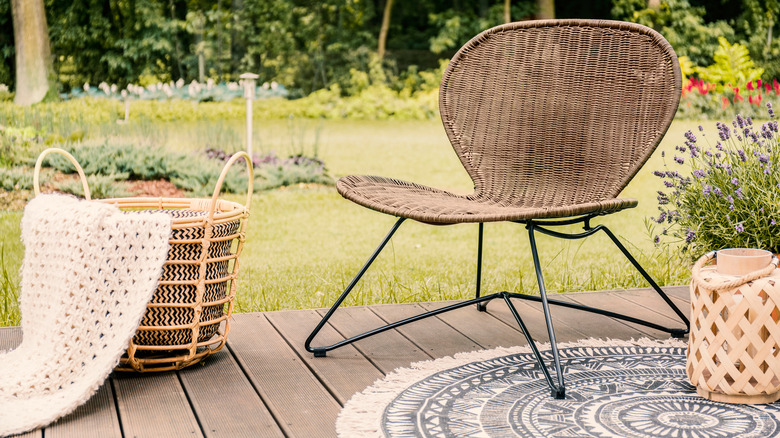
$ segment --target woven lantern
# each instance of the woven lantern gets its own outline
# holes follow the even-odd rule
[[[729,249],[709,253],[698,260],[692,269],[691,298],[692,313],[686,371],[688,376],[700,395],[711,400],[729,403],[752,404],[770,403],[780,399],[780,298],[780,272],[777,268],[778,258],[767,251],[744,249]],[[716,266],[707,264],[717,258]]]

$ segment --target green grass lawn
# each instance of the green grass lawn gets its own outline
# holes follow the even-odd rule
[[[329,306],[352,278],[396,219],[358,206],[341,198],[332,187],[295,187],[258,193],[253,198],[247,242],[242,256],[237,311],[259,311]],[[335,178],[353,173],[383,175],[464,193],[471,191],[471,182],[451,148],[439,121],[278,121],[256,121],[255,148],[266,152],[274,149],[280,156],[301,151],[311,154],[315,149]],[[409,221],[405,223],[345,304],[354,305],[465,298],[473,294],[476,266],[477,224],[436,227]],[[645,282],[629,265],[604,234],[569,242],[539,235],[538,243],[548,290],[557,292],[646,286]],[[655,193],[661,182],[650,172],[661,167],[660,152],[683,142],[684,131],[698,127],[698,122],[675,121],[658,151],[622,195],[639,199],[639,207],[606,217],[601,222],[611,227],[660,283],[681,284],[688,281],[686,264],[656,252],[643,222],[656,211]],[[522,225],[485,224],[483,291],[507,290],[533,294],[537,291],[526,231]],[[116,134],[137,143],[151,142],[178,150],[199,150],[207,143],[220,143],[233,150],[240,147],[242,127],[236,122],[208,125],[185,125],[163,124],[146,127],[142,138],[138,130]],[[19,240],[20,212],[0,212],[4,264],[10,283],[17,284],[23,249]],[[0,292],[0,325],[18,324],[18,315],[6,284]],[[243,201],[243,195],[229,195],[230,199]],[[714,122],[705,128],[715,136]]]

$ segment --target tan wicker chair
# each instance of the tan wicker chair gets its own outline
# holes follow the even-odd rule
[[[682,338],[688,331],[689,322],[606,226],[589,224],[593,218],[637,206],[637,200],[617,197],[654,151],[671,123],[679,103],[681,91],[681,75],[677,57],[668,42],[653,30],[636,24],[610,21],[568,20],[549,20],[512,23],[492,28],[476,36],[455,54],[444,74],[440,90],[440,109],[444,128],[460,160],[474,182],[474,193],[464,196],[429,187],[381,177],[352,175],[340,179],[336,188],[347,200],[399,218],[379,247],[308,338],[304,347],[316,356],[324,356],[327,351],[383,331],[433,315],[476,303],[482,311],[488,301],[499,297],[509,306],[539,361],[555,398],[564,398],[564,383],[548,304],[556,304],[599,313],[652,327]],[[312,348],[311,342],[405,219],[438,225],[464,223],[479,223],[476,298],[397,322],[329,346]],[[580,239],[603,230],[680,318],[686,328],[674,329],[603,310],[547,299],[534,236],[535,231],[561,238]],[[480,297],[483,223],[509,220],[527,227],[541,296],[531,296],[502,292]],[[553,380],[510,298],[530,299],[542,302],[558,383]],[[581,223],[583,233],[566,234],[546,228]]]

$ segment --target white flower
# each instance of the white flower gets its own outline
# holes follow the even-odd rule
[[[89,91],[90,86],[88,82],[84,82],[86,83],[83,86],[83,88],[85,92]]]
[[[274,81],[272,81],[271,84],[271,89],[273,90],[277,90],[278,88],[278,83]]]
[[[264,90],[268,90],[270,87],[268,82],[264,82],[262,86],[262,87]]]
[[[5,84],[0,84],[0,92],[7,92],[9,91],[9,87]]]
[[[121,92],[122,99],[123,98],[127,98],[128,93],[126,89],[125,91],[124,88]]]
[[[118,89],[118,86],[116,84],[112,84],[110,88],[111,92],[112,93],[116,93]]]
[[[214,87],[215,84],[213,79],[211,78],[210,77],[207,81],[207,89],[210,90]]]
[[[181,77],[180,79],[176,81],[175,86],[176,84],[176,88],[182,88],[185,82],[184,81]]]

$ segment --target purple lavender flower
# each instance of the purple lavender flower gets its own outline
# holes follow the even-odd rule
[[[658,177],[663,178],[665,176],[664,172],[663,172],[656,170],[657,171],[653,171],[653,175],[657,176]]]
[[[681,157],[675,156],[674,159],[675,162],[682,165],[684,163],[684,159]]]
[[[769,156],[764,154],[760,154],[759,153],[758,158],[761,163],[767,163],[769,159]]]
[[[687,228],[686,231],[686,239],[685,237],[686,243],[690,243],[695,237],[696,236],[695,231],[690,228]]]
[[[769,101],[766,105],[768,109],[768,113],[770,117],[770,118],[774,118],[775,115],[771,104]]]
[[[654,239],[654,243],[657,244],[661,243],[660,242],[660,236],[656,235]]]
[[[734,211],[735,209],[735,208],[734,204],[730,204],[728,208],[729,208],[730,211]]]
[[[744,118],[743,118],[741,114],[737,114],[736,119],[739,128],[743,128],[746,126],[746,122]]]
[[[722,196],[722,192],[720,188],[716,187],[713,188],[713,193],[714,193],[718,196]]]
[[[746,162],[747,160],[747,156],[743,149],[739,149],[737,152],[739,156],[739,158],[743,161],[741,162]]]
[[[753,123],[753,122],[750,116],[749,115],[746,119],[748,125],[752,125]]]
[[[664,185],[668,188],[670,188],[674,187],[674,184],[670,181],[664,181]]]
[[[775,219],[771,219],[770,224],[771,225],[776,225],[776,223]]]
[[[702,178],[707,175],[703,169],[697,169],[693,171],[693,174],[695,178]]]
[[[737,188],[737,191],[736,189],[735,193],[738,199],[743,199],[743,197],[744,197],[742,193],[741,188]]]
[[[662,158],[665,157],[665,151],[663,151],[662,150],[661,155]]]
[[[728,194],[726,198],[729,203],[733,205],[734,204],[734,200],[732,196]]]
[[[733,185],[738,186],[739,184],[739,182],[737,178],[735,177],[730,180],[730,181]]]
[[[735,230],[739,233],[745,232],[744,231],[744,227],[742,223],[739,223],[735,225]]]
[[[764,168],[764,173],[766,174],[770,174],[770,170],[768,165],[767,167]]]
[[[700,132],[703,132],[704,130],[703,126],[701,125],[699,125],[698,128]]]
[[[697,139],[693,133],[691,132],[693,131],[688,130],[685,134],[686,139],[692,143],[694,143],[698,140]]]
[[[667,218],[667,213],[663,211],[655,221],[660,224],[664,223],[664,222]]]

